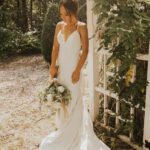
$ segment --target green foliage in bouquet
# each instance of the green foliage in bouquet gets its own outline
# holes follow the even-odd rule
[[[39,94],[40,100],[43,101],[49,101],[53,103],[65,103],[63,104],[68,105],[71,99],[71,94],[69,89],[66,89],[68,88],[58,82],[58,80],[54,79],[47,88],[46,88],[41,92]]]

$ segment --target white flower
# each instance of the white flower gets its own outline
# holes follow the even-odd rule
[[[54,106],[56,109],[60,109],[61,107],[61,103],[60,102],[56,102],[55,101]]]
[[[52,94],[48,94],[47,96],[47,100],[50,101],[54,100],[53,99],[53,98]]]
[[[59,86],[58,89],[59,92],[63,93],[65,89],[63,86]]]
[[[59,80],[57,78],[53,78],[53,81],[56,82]]]
[[[139,108],[140,106],[140,104],[138,104],[137,103],[136,108]]]

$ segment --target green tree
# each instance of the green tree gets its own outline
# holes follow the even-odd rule
[[[45,16],[45,20],[44,21],[42,34],[41,38],[42,52],[43,55],[45,60],[46,61],[50,63],[51,63],[51,55],[53,43],[54,34],[56,23],[60,20],[59,17],[58,8],[58,4],[52,3],[51,3],[49,7]]]

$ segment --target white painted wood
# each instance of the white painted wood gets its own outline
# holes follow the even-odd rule
[[[119,115],[120,111],[120,101],[118,100],[118,96],[116,99],[116,114]],[[117,64],[116,69],[117,67],[117,72],[118,72],[121,62],[118,60],[117,59]],[[116,117],[116,126],[120,125],[119,124],[119,119],[120,121],[119,117]]]
[[[106,75],[109,76],[113,77],[114,75],[114,73],[109,71],[106,71]]]
[[[135,144],[130,142],[130,139],[126,136],[122,135],[118,135],[119,138],[126,143],[131,146],[135,149],[138,150],[142,150],[142,148]]]
[[[135,112],[135,108],[131,107],[130,110],[130,117],[133,123]],[[136,65],[133,65],[133,72],[131,82],[133,83],[135,81],[136,71]],[[133,138],[133,131],[132,132],[131,130],[129,135],[131,141]]]
[[[108,116],[107,111],[106,111],[108,107],[108,103],[107,96],[108,95],[104,94],[104,125],[107,125],[108,120],[107,122],[108,118]],[[102,55],[104,56],[104,64],[103,69],[104,67],[103,71],[104,75],[104,90],[107,90],[107,76],[106,75],[107,69],[106,65],[107,61],[107,55],[106,54]]]
[[[88,35],[90,39],[89,42],[89,46],[88,63],[87,69],[88,73],[89,89],[89,104],[90,114],[93,122],[95,120],[97,115],[98,115],[99,109],[99,102],[98,93],[94,89],[98,82],[98,56],[95,51],[96,47],[95,40],[94,38],[91,38],[95,32],[96,20],[96,16],[94,15],[93,14],[92,10],[91,10],[93,6],[93,1],[89,0],[87,0],[87,17]]]
[[[134,119],[135,110],[132,106],[130,109],[130,116],[132,123]],[[130,139],[132,142],[133,136],[133,131],[131,130],[129,134]]]
[[[138,54],[137,57],[138,60],[149,61],[149,55],[145,54]]]
[[[96,91],[102,93],[115,99],[119,99],[118,98],[117,94],[112,92],[113,91],[107,90],[106,90],[102,87],[100,87],[96,86],[95,89]]]
[[[120,111],[120,101],[116,100],[116,114],[119,115]],[[120,118],[116,117],[116,125],[119,125],[119,119]]]
[[[145,108],[145,112],[144,127],[144,134],[143,141],[145,144],[145,140],[150,140],[150,85],[149,83],[146,90],[146,95]],[[149,48],[148,63],[148,68],[147,79],[150,84],[150,44],[149,43]],[[146,150],[148,150],[144,147],[143,145],[143,149]]]

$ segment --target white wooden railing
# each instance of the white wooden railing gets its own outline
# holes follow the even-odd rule
[[[107,70],[107,68],[106,63],[108,58],[111,54],[105,51],[106,50],[101,50],[100,53],[96,52],[97,46],[96,39],[92,38],[91,38],[89,42],[89,46],[88,65],[88,72],[87,70],[88,78],[89,91],[90,107],[90,111],[93,122],[94,121],[99,112],[99,94],[103,94],[104,104],[103,109],[104,107],[104,126],[108,126],[107,121],[108,123],[108,115],[110,115],[114,116],[116,121],[115,120],[116,125],[118,125],[120,121],[127,122],[132,122],[133,117],[131,116],[134,116],[135,110],[130,103],[124,100],[123,99],[124,103],[128,103],[131,107],[130,108],[130,119],[127,120],[123,118],[119,115],[121,110],[120,109],[120,102],[116,93],[112,93],[107,87],[107,79],[109,76],[113,76],[113,73]],[[150,85],[148,85],[147,88],[146,92],[145,109],[143,107],[143,111],[145,111],[144,128],[143,144],[146,141],[145,140],[145,139],[150,140],[150,116],[149,118],[150,112]],[[91,0],[87,0],[87,19],[88,31],[89,37],[92,37],[95,31],[96,27],[96,22],[97,18],[96,17],[91,10],[93,6],[93,1]],[[132,130],[131,132],[130,130],[129,136],[119,135],[119,136],[122,140],[126,142],[136,149],[140,150],[141,149],[147,150],[146,149],[143,145],[143,147],[140,147],[130,142],[133,136]],[[149,50],[149,54],[147,55],[143,55],[141,54],[137,55],[137,59],[140,60],[144,61],[148,61],[148,68],[147,79],[149,83],[150,81],[150,47]],[[103,86],[98,85],[99,81],[99,59],[103,59]],[[116,108],[114,113],[113,111],[108,109],[108,97],[109,97],[113,98],[116,104]],[[136,66],[133,67],[132,82],[135,80]],[[118,62],[116,66],[116,68],[118,68],[120,64],[120,62]]]

